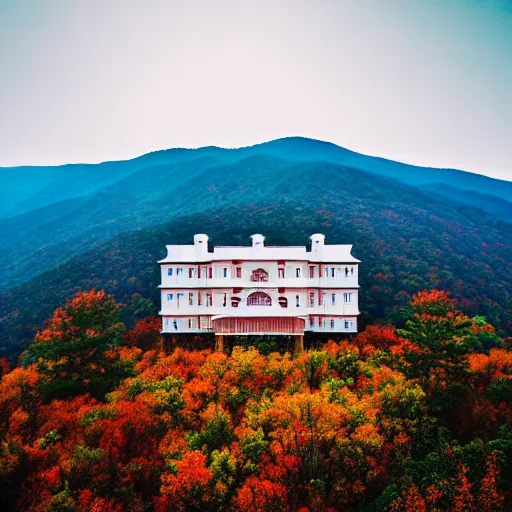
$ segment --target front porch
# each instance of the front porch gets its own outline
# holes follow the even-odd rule
[[[297,317],[241,317],[223,316],[212,318],[212,324],[213,332],[217,335],[304,335],[305,323],[305,319]]]

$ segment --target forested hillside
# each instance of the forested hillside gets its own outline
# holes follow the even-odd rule
[[[469,204],[475,208],[482,209],[498,218],[503,219],[512,220],[512,201],[508,201],[502,198],[479,192],[466,190],[461,189],[447,185],[443,183],[433,183],[421,186],[421,188],[424,191],[433,193],[436,197],[440,197],[446,199],[451,202],[457,202],[461,204]]]
[[[0,296],[1,336],[4,350],[12,354],[19,353],[21,345],[31,339],[36,329],[55,307],[78,289],[101,287],[114,294],[118,300],[131,305],[133,294],[141,294],[159,304],[158,287],[160,281],[159,266],[155,263],[165,255],[165,243],[189,243],[197,231],[209,233],[212,245],[246,245],[252,233],[263,232],[269,245],[305,245],[311,232],[324,232],[328,243],[350,243],[354,245],[353,254],[363,262],[360,268],[360,306],[363,323],[389,319],[400,323],[403,309],[414,293],[426,287],[449,289],[471,315],[485,315],[504,334],[511,332],[512,310],[512,225],[483,222],[479,213],[464,207],[459,211],[451,205],[436,202],[412,188],[381,180],[360,181],[352,170],[347,170],[347,177],[335,182],[340,171],[333,166],[333,183],[341,190],[338,196],[312,200],[316,193],[321,195],[320,170],[305,176],[317,176],[310,179],[311,201],[288,201],[215,209],[202,214],[193,214],[154,228],[126,233]],[[341,185],[364,188],[360,195],[343,194]]]
[[[305,245],[312,232],[325,232],[329,243],[353,243],[355,255],[363,261],[361,271],[363,323],[392,318],[400,323],[401,311],[414,292],[430,286],[450,290],[470,312],[487,316],[503,334],[512,332],[512,302],[512,223],[506,221],[511,214],[512,184],[464,172],[415,167],[361,155],[328,143],[299,138],[290,138],[234,150],[209,147],[192,150],[176,149],[148,154],[132,161],[57,168],[54,176],[47,168],[20,196],[18,214],[0,219],[0,349],[15,356],[55,306],[77,290],[97,286],[107,289],[123,302],[131,303],[133,294],[143,294],[157,302],[158,268],[155,262],[162,257],[166,243],[190,243],[195,232],[208,232],[213,244],[247,244],[250,234],[263,231],[269,243]],[[7,188],[22,187],[20,179],[12,176]]]
[[[122,322],[123,308],[104,292],[92,290],[78,294],[56,310],[22,356],[22,366],[12,368],[0,359],[0,508],[5,511],[108,512],[495,512],[512,507],[512,354],[509,340],[502,340],[482,317],[470,317],[443,291],[422,291],[413,297],[402,329],[388,326],[371,326],[342,343],[330,342],[296,355],[268,351],[268,343],[259,348],[236,346],[228,353],[172,347],[163,352],[158,318],[143,318],[128,332]]]
[[[6,203],[17,203],[8,211],[0,212],[0,261],[3,271],[0,275],[0,289],[8,289],[60,264],[70,257],[77,255],[122,232],[157,225],[187,213],[206,211],[214,207],[307,198],[310,180],[295,179],[296,164],[311,164],[310,170],[315,171],[320,165],[333,164],[339,168],[368,171],[373,178],[386,177],[414,187],[441,183],[449,188],[451,199],[487,212],[501,220],[511,222],[512,183],[460,171],[423,168],[358,154],[332,144],[308,139],[292,137],[250,147],[231,150],[211,147],[194,150],[175,149],[151,153],[133,160],[92,165],[76,165],[51,168],[32,168],[0,169]],[[352,182],[342,183],[322,180],[319,176],[323,194],[364,194],[365,186],[352,188]],[[497,208],[493,198],[501,203]],[[486,194],[484,200],[477,194]],[[299,165],[299,175],[304,167]],[[367,181],[368,176],[358,177]]]

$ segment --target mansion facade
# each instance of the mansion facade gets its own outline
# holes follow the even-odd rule
[[[322,234],[311,235],[311,251],[304,246],[269,247],[264,245],[264,237],[259,234],[252,235],[252,246],[220,246],[208,251],[208,235],[196,233],[193,245],[167,245],[167,256],[159,262],[161,269],[161,312],[163,333],[213,333],[218,336],[231,335],[288,335],[301,336],[308,331],[319,333],[357,333],[358,301],[358,260],[351,255],[352,245],[326,245]]]

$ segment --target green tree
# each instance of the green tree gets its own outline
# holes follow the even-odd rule
[[[449,298],[446,292],[434,290],[430,292],[424,291],[414,295],[412,303],[412,315],[407,321],[404,329],[397,330],[398,335],[412,343],[406,349],[403,356],[404,363],[403,370],[409,378],[417,379],[427,393],[434,408],[441,409],[452,407],[460,398],[466,389],[469,376],[469,365],[467,357],[472,348],[473,333],[471,319],[456,309],[455,301]]]
[[[88,392],[92,395],[100,398],[113,389],[122,379],[130,374],[131,363],[120,358],[117,349],[123,342],[122,334],[125,330],[124,324],[120,321],[121,305],[115,302],[113,296],[93,289],[87,292],[78,292],[74,298],[66,302],[64,306],[57,309],[45,328],[37,334],[34,341],[22,356],[25,364],[36,363],[38,371],[49,378],[42,385],[42,392],[48,398],[65,397]]]

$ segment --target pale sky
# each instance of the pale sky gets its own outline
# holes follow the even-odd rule
[[[203,0],[0,0],[0,166],[57,164],[125,159],[161,148],[211,146],[238,147],[286,136],[298,135],[329,141],[355,151],[419,165],[456,168],[512,180],[512,0]]]

